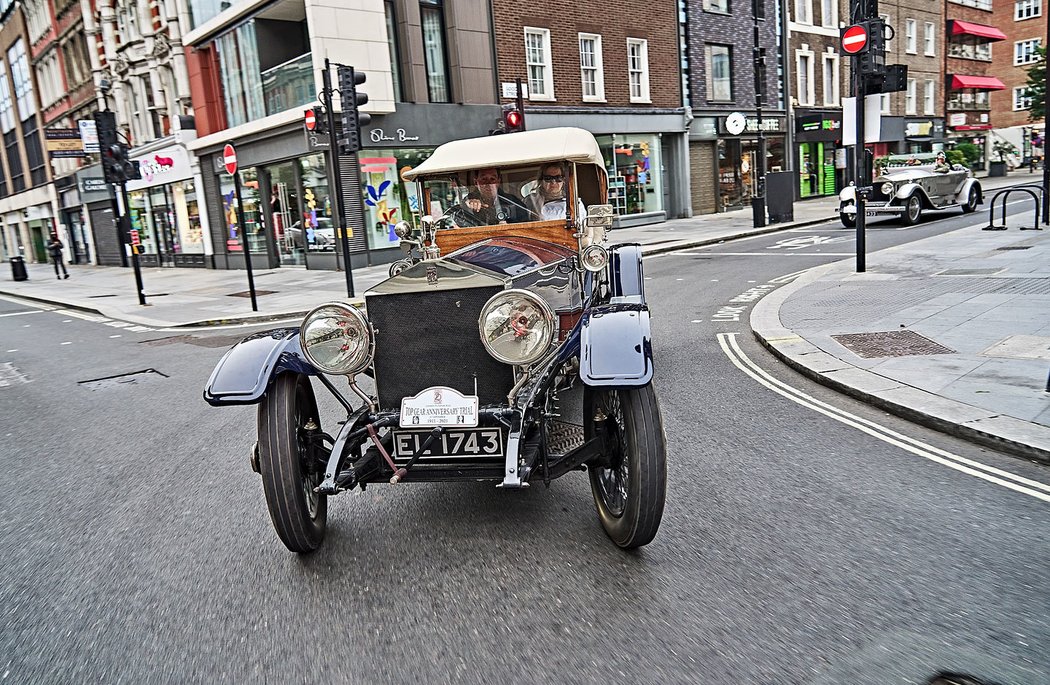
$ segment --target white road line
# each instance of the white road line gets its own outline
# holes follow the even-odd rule
[[[760,253],[756,252],[752,253],[748,252],[714,252],[708,253],[709,255],[726,256],[765,256],[770,257],[793,256],[821,257],[834,256],[855,256],[855,252],[845,253],[823,252],[810,253],[796,252],[788,252],[766,252]]]
[[[35,302],[31,300],[26,300],[16,297],[0,295],[0,299],[9,302],[25,306],[29,306],[42,311],[52,311],[56,309],[56,307],[40,303]]]
[[[771,390],[799,404],[909,452],[961,472],[1050,503],[1050,486],[943,450],[823,402],[777,379],[766,372],[749,359],[739,346],[735,333],[719,333],[717,337],[720,345],[731,362],[749,376]]]
[[[26,315],[42,313],[47,310],[31,310],[33,311],[12,312],[10,313],[0,314],[0,317],[6,317]]]

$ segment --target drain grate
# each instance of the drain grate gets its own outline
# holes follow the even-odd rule
[[[141,385],[168,378],[166,375],[151,368],[144,370],[102,378],[77,382],[79,385],[93,391],[105,390],[128,385]]]
[[[1028,250],[1033,246],[1004,246],[1002,247],[994,248],[998,251]]]
[[[910,330],[896,331],[846,334],[830,336],[837,342],[858,356],[864,358],[897,357],[920,355],[951,354],[955,351]]]
[[[140,341],[140,344],[152,346],[163,346],[173,344],[186,344],[208,348],[225,348],[230,347],[244,339],[245,335],[225,335],[202,337],[191,335],[178,335],[162,338]]]
[[[242,291],[240,292],[228,294],[228,296],[235,297],[249,298],[251,295],[250,291]],[[275,291],[256,289],[256,296],[261,296],[265,295],[274,294],[279,291]]]

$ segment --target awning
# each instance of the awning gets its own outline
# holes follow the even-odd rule
[[[989,41],[997,41],[1004,40],[1008,37],[1001,31],[994,27],[970,22],[955,20],[949,20],[949,34],[954,36],[957,35],[970,35],[985,39]]]
[[[951,90],[973,89],[978,90],[1002,90],[1006,88],[1005,84],[996,77],[967,75],[962,75],[956,74],[951,76]]]

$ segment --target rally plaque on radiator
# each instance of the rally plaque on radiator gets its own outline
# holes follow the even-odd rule
[[[404,428],[441,426],[454,427],[477,427],[479,402],[477,396],[466,396],[451,387],[436,386],[427,389],[412,397],[402,398],[400,417],[400,426]]]

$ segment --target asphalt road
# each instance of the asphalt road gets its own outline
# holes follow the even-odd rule
[[[211,409],[200,393],[224,346],[244,332],[223,330],[191,335],[122,326],[0,300],[0,469],[0,682],[363,682],[918,683],[938,670],[970,670],[1003,685],[1050,683],[1049,504],[931,462],[776,394],[738,369],[719,343],[718,334],[733,334],[743,354],[777,378],[825,402],[945,450],[1048,484],[1049,470],[917,427],[816,386],[779,365],[752,340],[745,313],[736,322],[721,309],[739,294],[788,274],[852,254],[852,233],[829,224],[647,259],[647,291],[654,310],[657,379],[670,452],[668,502],[662,528],[653,544],[634,554],[617,550],[601,532],[584,474],[571,474],[546,488],[504,492],[483,484],[376,486],[330,500],[328,538],[319,552],[302,558],[286,552],[271,529],[258,480],[246,458],[256,430],[253,408]],[[907,230],[877,222],[867,234],[870,250],[980,221],[952,216]],[[94,380],[153,369],[132,383]]]

